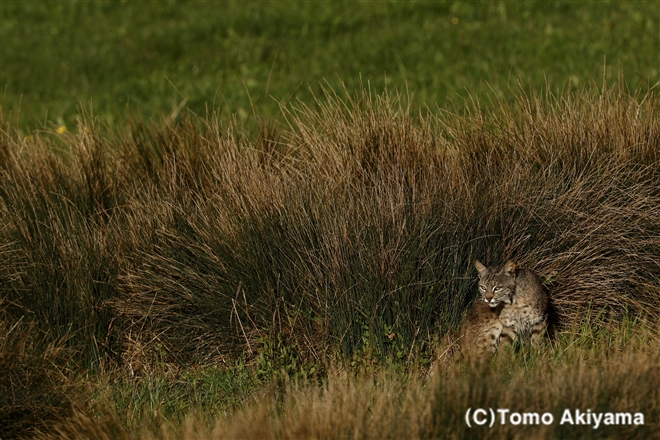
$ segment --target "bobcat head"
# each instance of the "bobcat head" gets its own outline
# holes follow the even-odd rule
[[[487,267],[478,261],[475,261],[475,266],[479,274],[479,290],[481,298],[492,308],[496,308],[501,304],[511,304],[516,287],[516,263],[510,260],[500,267]]]

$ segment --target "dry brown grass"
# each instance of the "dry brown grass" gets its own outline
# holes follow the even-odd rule
[[[211,428],[203,418],[191,413],[184,423],[174,425],[164,422],[159,428],[127,429],[119,416],[108,411],[99,419],[80,412],[58,427],[54,433],[39,438],[53,438],[234,439],[371,438],[375,439],[466,438],[653,438],[660,433],[658,425],[660,380],[658,335],[637,325],[632,336],[622,331],[608,331],[594,338],[579,334],[568,336],[561,343],[538,354],[505,353],[486,367],[474,368],[455,361],[438,368],[430,378],[396,374],[386,369],[358,376],[343,369],[333,369],[321,386],[313,383],[289,383],[283,391],[267,387],[257,394],[254,401],[242,410],[219,417]],[[503,426],[499,418],[494,427],[467,426],[464,415],[469,408],[509,409],[511,413],[551,413],[554,419],[551,424],[515,425],[508,420]],[[596,429],[593,419],[588,425],[572,425],[561,421],[566,408],[574,415],[576,411],[597,413],[643,413],[644,425],[606,425],[603,418]]]
[[[521,96],[518,102],[489,114],[418,116],[399,97],[363,95],[351,101],[330,93],[312,109],[303,106],[285,111],[286,123],[275,130],[263,130],[254,144],[211,123],[202,134],[191,125],[164,134],[163,176],[170,176],[168,182],[155,184],[146,200],[137,200],[128,214],[139,252],[130,252],[122,277],[127,296],[119,296],[119,311],[137,323],[149,318],[158,334],[196,336],[187,346],[221,345],[233,340],[245,348],[249,331],[269,329],[293,337],[312,354],[337,342],[350,354],[366,337],[382,352],[388,351],[380,334],[393,330],[409,348],[419,336],[456,327],[472,294],[471,262],[477,257],[495,263],[513,257],[536,270],[551,286],[560,326],[570,326],[589,309],[619,316],[628,311],[656,314],[659,236],[657,150],[659,135],[653,95],[640,100],[610,89],[600,96],[576,93],[560,99],[549,96]],[[187,332],[167,331],[185,324]]]
[[[0,315],[0,438],[14,438],[21,437],[37,428],[48,426],[72,416],[72,402],[75,398],[79,386],[76,382],[76,373],[70,369],[73,352],[65,348],[62,341],[50,341],[39,333],[35,325],[27,324],[21,321],[10,322]]]
[[[473,260],[495,265],[511,257],[538,272],[549,287],[560,330],[621,321],[625,316],[645,316],[656,325],[660,316],[660,182],[658,101],[653,91],[633,97],[621,88],[596,93],[567,91],[563,96],[520,94],[517,100],[485,113],[476,107],[466,114],[417,114],[404,96],[359,94],[353,98],[329,92],[311,108],[303,105],[286,107],[279,121],[260,125],[254,133],[232,122],[192,118],[160,127],[133,120],[126,131],[104,137],[88,116],[75,134],[38,133],[27,139],[5,124],[0,137],[0,243],[4,258],[0,263],[2,317],[10,327],[20,320],[38,330],[36,338],[69,349],[72,371],[130,371],[136,377],[160,371],[176,372],[200,365],[229,365],[238,358],[267,375],[300,379],[328,369],[337,358],[368,364],[388,362],[407,368],[430,358],[437,342],[457,328],[474,294]],[[273,401],[266,399],[244,414],[256,426],[285,436],[312,433],[307,408],[313,408],[323,426],[330,423],[333,404],[347,408],[346,436],[418,432],[423,436],[452,436],[434,423],[437,412],[460,421],[447,402],[480,396],[495,400],[477,376],[460,382],[455,371],[447,397],[435,398],[442,386],[409,382],[410,390],[384,376],[373,389],[358,380],[330,376],[324,390],[305,386],[285,396],[282,415],[271,419]],[[579,359],[536,377],[545,394],[529,391],[528,404],[577,405],[568,394],[551,394],[569,372],[586,368],[571,386],[577,389],[581,380],[598,390],[598,378]],[[380,432],[370,399],[373,394],[402,396],[392,408],[379,399],[383,414],[429,414],[404,431]],[[640,366],[656,360],[647,352],[628,354],[632,370],[622,360],[604,390],[613,395],[626,375],[654,375]],[[641,404],[629,386],[630,407]],[[3,386],[13,391],[16,383],[4,378]],[[71,406],[63,399],[62,413],[71,414]],[[593,361],[606,370],[611,359]],[[353,396],[350,405],[338,396]],[[12,426],[24,426],[18,415]]]

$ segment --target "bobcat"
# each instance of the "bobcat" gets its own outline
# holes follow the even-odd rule
[[[482,355],[484,351],[495,353],[500,343],[512,343],[518,336],[530,339],[533,346],[538,346],[547,328],[548,322],[548,298],[537,275],[529,269],[517,268],[515,263],[510,260],[500,267],[487,267],[475,260],[475,266],[479,274],[479,287],[480,299],[469,313],[461,329],[461,335],[464,346],[469,343],[469,351]]]
[[[463,351],[468,355],[480,358],[487,354],[493,354],[497,351],[497,347],[503,330],[503,325],[499,318],[502,307],[500,306],[494,308],[488,307],[490,306],[481,300],[476,302],[468,314],[460,329],[460,338]]]

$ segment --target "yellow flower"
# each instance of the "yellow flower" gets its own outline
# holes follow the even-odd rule
[[[66,132],[67,130],[66,126],[62,125],[61,125],[57,127],[56,131],[58,134],[62,134]]]
[[[457,17],[453,17],[451,21],[452,21],[452,24],[457,25],[459,22],[459,18]]]

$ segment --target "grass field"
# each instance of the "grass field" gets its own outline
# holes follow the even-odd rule
[[[179,1],[157,2],[28,2],[2,1],[0,82],[3,88],[3,108],[6,115],[20,113],[21,127],[40,128],[45,122],[73,126],[80,103],[92,106],[103,122],[112,123],[124,120],[127,106],[147,118],[181,114],[189,110],[204,116],[208,107],[217,109],[225,116],[249,117],[255,104],[263,118],[279,115],[278,103],[298,98],[308,104],[326,81],[335,89],[357,90],[362,82],[378,92],[385,87],[406,87],[415,93],[416,105],[445,108],[451,101],[462,107],[462,98],[490,93],[501,98],[511,98],[510,85],[520,78],[537,86],[547,83],[556,91],[569,82],[575,86],[600,84],[605,62],[612,82],[620,69],[632,89],[658,80],[660,6],[657,1],[604,2],[546,1],[505,2],[501,1],[467,2],[436,1],[362,2],[191,2]]]
[[[660,317],[660,102],[658,98],[658,2],[306,2],[4,2],[0,3],[3,97],[0,147],[0,438],[188,438],[655,438],[660,434],[658,322]],[[472,365],[458,351],[456,332],[476,292],[475,259],[497,265],[509,257],[536,271],[550,293],[559,332],[537,352],[524,346],[502,351],[487,365]],[[511,413],[552,414],[553,423],[517,424],[514,416],[492,428],[466,425],[467,408],[509,409]],[[603,414],[598,426],[565,421],[565,410]],[[92,98],[94,111],[75,108]]]

